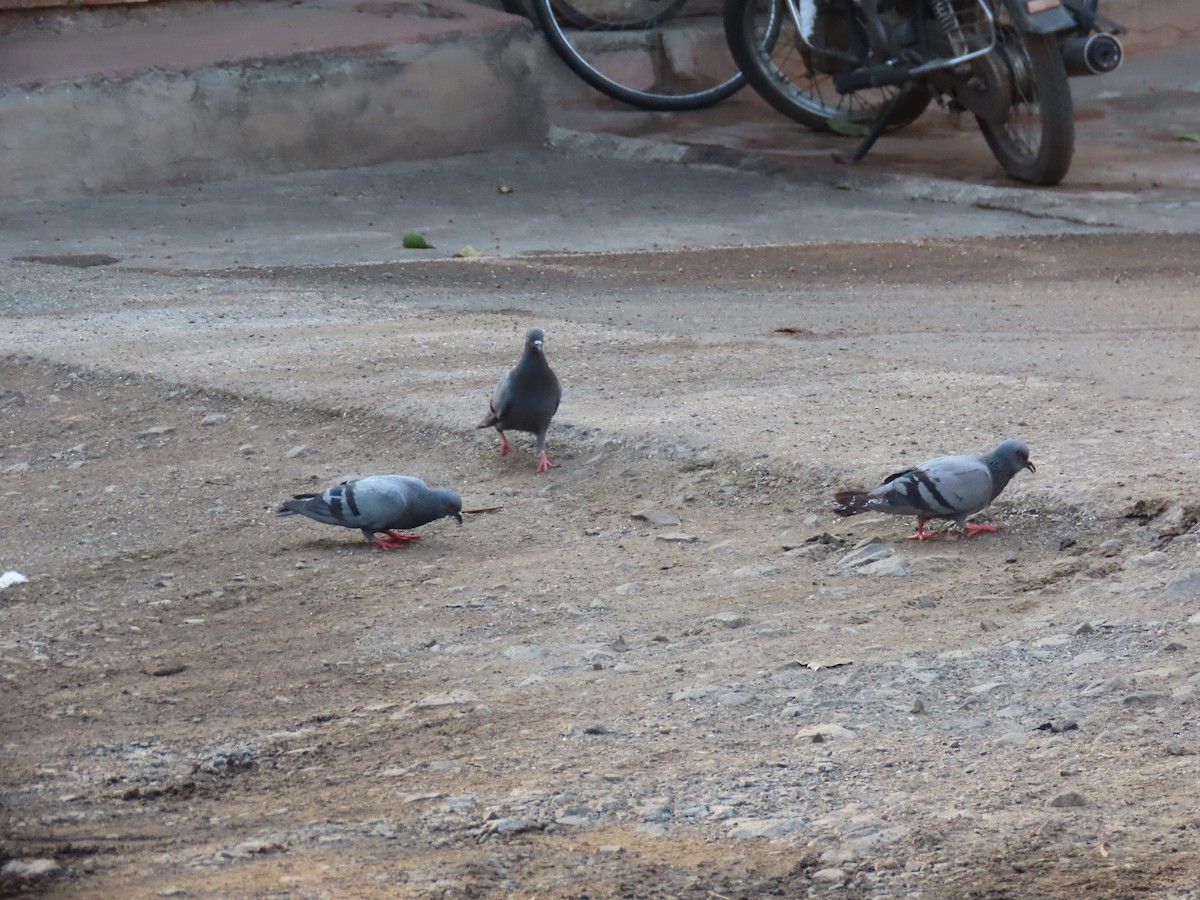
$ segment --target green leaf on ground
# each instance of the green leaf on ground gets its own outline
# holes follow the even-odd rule
[[[842,135],[856,137],[863,137],[867,135],[870,130],[868,126],[860,123],[854,122],[843,116],[833,116],[827,120],[827,124],[831,131]]]
[[[424,236],[418,232],[415,231],[404,234],[402,242],[405,249],[433,249],[433,245],[429,244]]]
[[[1181,141],[1195,142],[1200,143],[1200,133],[1192,132],[1182,132],[1177,134],[1177,139]]]

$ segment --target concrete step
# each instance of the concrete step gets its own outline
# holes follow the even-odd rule
[[[464,0],[437,0],[436,4],[389,2],[353,4],[336,0],[305,0],[284,7],[270,3],[171,4],[133,10],[73,11],[42,16],[0,37],[0,196],[29,198],[136,189],[260,174],[367,165],[390,160],[434,158],[542,142],[548,126],[535,64],[542,54],[541,40],[526,20]]]
[[[589,117],[598,131],[627,109],[587,87],[555,56],[528,20],[468,0],[302,0],[284,5],[258,0],[176,0],[144,7],[0,13],[0,198],[36,198],[142,189],[259,174],[351,167],[398,160],[438,158],[485,150],[535,145],[543,141],[552,118],[586,130]],[[1125,43],[1134,50],[1200,40],[1200,3],[1195,0],[1101,0],[1101,10],[1131,28]],[[720,0],[697,0],[675,27],[687,40],[670,42],[673,68],[731,66],[714,14]],[[615,45],[601,65],[630,66],[637,34],[620,32],[589,39]]]

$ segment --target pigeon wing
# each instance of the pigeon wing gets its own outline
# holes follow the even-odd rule
[[[423,480],[412,476],[394,475],[381,475],[362,478],[347,485],[347,489],[353,492],[342,496],[347,507],[352,506],[353,520],[346,523],[352,526],[377,531],[415,528],[431,520],[420,515],[421,500],[431,492]]]
[[[357,502],[355,488],[356,480],[349,480],[327,489],[319,495],[305,494],[297,495],[291,500],[283,502],[283,511],[296,513],[325,524],[347,527],[363,527],[359,524],[360,512]]]
[[[495,386],[489,400],[489,412],[476,428],[496,427],[503,429],[503,423],[512,402],[512,381],[516,369],[507,373]]]
[[[936,458],[921,465],[890,476],[880,487],[873,490],[867,507],[899,515],[913,515],[923,518],[950,518],[959,520],[987,506],[992,498],[992,476],[986,464],[977,456],[962,455]]]

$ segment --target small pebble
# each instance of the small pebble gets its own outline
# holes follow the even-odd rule
[[[1060,794],[1049,801],[1049,806],[1055,808],[1080,808],[1088,805],[1088,801],[1081,793],[1072,791]]]
[[[47,858],[34,858],[32,859],[11,859],[0,868],[0,875],[13,879],[32,880],[51,876],[61,872],[62,866],[54,860]]]

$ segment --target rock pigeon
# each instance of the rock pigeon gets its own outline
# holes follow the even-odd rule
[[[966,518],[990,505],[1003,490],[1013,476],[1023,469],[1037,470],[1029,458],[1029,448],[1020,440],[1008,439],[986,455],[957,455],[938,457],[890,476],[880,485],[869,490],[836,492],[834,499],[838,505],[833,511],[839,516],[851,516],[864,511],[876,511],[899,515],[912,515],[918,518],[917,531],[908,538],[917,541],[935,538],[938,533],[924,530],[927,520],[939,518],[951,519],[966,531],[967,536],[997,530],[993,524],[968,524]]]
[[[392,529],[412,529],[449,515],[462,524],[462,503],[458,494],[447,488],[429,488],[421,478],[403,475],[378,475],[349,480],[329,488],[320,494],[300,494],[284,502],[278,512],[279,516],[302,515],[322,523],[360,529],[368,541],[384,550],[397,549],[418,538],[414,535],[401,534]],[[387,537],[376,537],[380,532]]]
[[[501,438],[501,456],[507,455],[511,448],[504,431],[511,430],[528,432],[535,435],[539,461],[535,472],[540,473],[559,466],[548,461],[544,447],[547,430],[561,400],[561,386],[545,357],[543,346],[544,330],[536,326],[528,329],[523,355],[517,365],[500,380],[491,394],[489,413],[477,428],[495,427]]]

